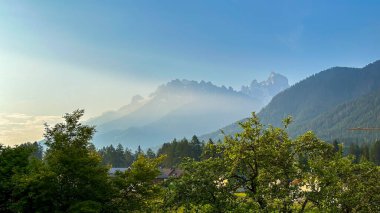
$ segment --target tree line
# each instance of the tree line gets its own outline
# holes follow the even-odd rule
[[[98,151],[102,158],[102,163],[105,165],[110,165],[116,168],[127,168],[136,160],[138,155],[142,154],[149,158],[154,158],[157,156],[164,155],[166,156],[160,164],[162,167],[169,168],[174,168],[179,166],[183,159],[187,158],[191,158],[197,161],[208,158],[210,146],[217,144],[222,144],[221,139],[215,142],[210,139],[206,142],[201,142],[195,134],[190,141],[186,138],[180,140],[174,139],[171,142],[165,143],[155,152],[149,147],[145,153],[140,147],[134,152],[128,148],[124,148],[121,144],[117,144],[116,149],[113,145],[105,146]],[[355,157],[354,162],[358,163],[362,159],[373,162],[377,165],[380,165],[380,141],[376,141],[372,143],[358,143],[352,142],[347,146],[343,148],[343,155],[351,155]],[[332,144],[335,150],[338,150],[341,143],[337,140],[333,140]],[[40,155],[42,156],[42,151],[40,151]]]
[[[355,162],[359,162],[362,158],[369,161],[373,162],[377,165],[380,165],[380,141],[376,141],[373,143],[351,143],[346,151],[349,154],[355,156]],[[337,143],[335,140],[333,144]]]
[[[64,116],[65,121],[52,127],[46,126],[45,137],[46,152],[42,155],[38,144],[30,143],[13,147],[0,145],[0,212],[317,212],[380,212],[380,168],[362,156],[359,160],[353,155],[344,155],[342,143],[329,144],[322,141],[312,132],[307,132],[294,139],[290,138],[286,131],[291,122],[291,117],[285,119],[281,128],[263,126],[255,114],[241,124],[243,131],[233,136],[225,136],[224,141],[201,143],[195,136],[189,141],[185,139],[164,144],[157,153],[139,150],[134,153],[120,145],[115,148],[110,146],[98,150],[90,143],[96,128],[81,124],[78,120],[83,116],[84,110],[78,110]],[[183,175],[159,183],[156,179],[160,172],[158,168],[162,166],[177,166],[183,170]],[[110,162],[114,167],[131,164],[126,172],[117,172],[113,175],[109,174]]]

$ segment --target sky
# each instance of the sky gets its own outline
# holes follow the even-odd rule
[[[53,123],[59,121],[63,114],[83,107],[86,111],[85,119],[98,115],[105,111],[119,108],[129,102],[132,96],[139,94],[145,96],[154,91],[157,86],[174,79],[204,80],[238,89],[243,85],[248,85],[253,79],[264,80],[273,71],[287,76],[291,85],[313,74],[334,66],[362,67],[380,58],[380,2],[375,0],[361,1],[340,0],[296,1],[213,0],[171,1],[146,0],[126,1],[119,0],[101,1],[91,0],[39,1],[20,1],[0,1],[0,143],[9,145],[41,139],[44,122]]]

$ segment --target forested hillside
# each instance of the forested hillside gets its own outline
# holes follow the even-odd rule
[[[308,123],[322,114],[334,109],[339,105],[350,101],[373,92],[380,91],[380,60],[361,69],[337,67],[326,70],[304,80],[278,95],[273,98],[269,105],[264,108],[260,111],[259,116],[263,123],[270,124],[278,126],[280,121],[287,115],[291,115],[294,120],[294,125],[289,128],[291,135],[295,135],[298,126],[308,126]],[[361,102],[362,106],[367,104],[365,103],[371,99],[364,98],[358,101]],[[363,111],[360,116],[366,117],[368,113],[372,113],[372,110]],[[326,123],[330,123],[331,116],[325,116]],[[360,123],[347,124],[347,125],[360,126]],[[362,110],[352,107],[351,110]],[[367,109],[374,105],[368,104]],[[334,135],[329,136],[334,138]]]
[[[290,126],[288,131],[292,137],[306,130],[311,130],[321,133],[321,138],[327,140],[339,138],[354,140],[376,139],[377,134],[358,134],[347,131],[347,128],[356,127],[375,127],[380,126],[378,116],[377,94],[380,90],[380,60],[361,68],[353,68],[337,67],[326,70],[307,78],[285,90],[274,97],[271,102],[258,113],[259,117],[264,124],[271,124],[275,126],[281,125],[281,120],[290,114],[294,119],[294,123]],[[241,130],[236,122],[235,124],[222,128],[226,134],[232,134]],[[215,139],[223,136],[217,130],[216,132],[202,136],[201,139],[211,138]]]
[[[299,123],[290,128],[292,134],[296,135],[307,130],[312,130],[322,138],[332,141],[337,138],[346,142],[368,142],[380,139],[380,131],[358,131],[348,130],[351,128],[376,128],[380,127],[380,90],[366,95],[362,96],[354,100],[339,105],[321,114],[310,121],[302,124]]]

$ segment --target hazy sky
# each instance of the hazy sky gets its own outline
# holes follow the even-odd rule
[[[116,109],[128,103],[131,97],[136,94],[148,95],[158,85],[177,78],[211,81],[218,85],[232,86],[237,89],[254,79],[263,80],[273,71],[283,74],[289,78],[290,83],[294,83],[312,74],[333,66],[348,66],[361,67],[380,58],[380,2],[376,0],[370,1],[320,1],[244,1],[234,0],[228,1],[212,0],[172,1],[145,0],[125,1],[95,1],[91,0],[35,1],[0,1],[0,143],[11,144],[38,139],[43,131],[42,121],[54,122],[63,114],[78,108],[86,108],[88,118],[110,109]]]

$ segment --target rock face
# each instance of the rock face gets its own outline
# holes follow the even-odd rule
[[[90,120],[86,123],[97,126],[97,132],[94,138],[94,142],[97,147],[112,144],[120,143],[125,146],[133,149],[140,145],[145,148],[157,146],[176,138],[190,137],[194,135],[200,135],[222,127],[239,119],[249,116],[252,111],[258,111],[278,92],[288,87],[287,80],[285,77],[278,74],[272,73],[267,80],[260,83],[253,84],[242,91],[236,91],[230,87],[220,86],[216,86],[210,82],[200,81],[201,82],[186,80],[174,80],[160,86],[148,97],[134,96],[129,104],[122,107],[118,110],[103,113],[102,115]]]
[[[244,86],[241,88],[241,92],[251,97],[254,97],[259,99],[263,101],[264,105],[265,105],[270,102],[273,96],[286,89],[289,87],[288,79],[284,76],[283,75],[272,72],[267,80],[260,82],[256,81],[258,80],[253,80],[251,84],[248,86]]]

